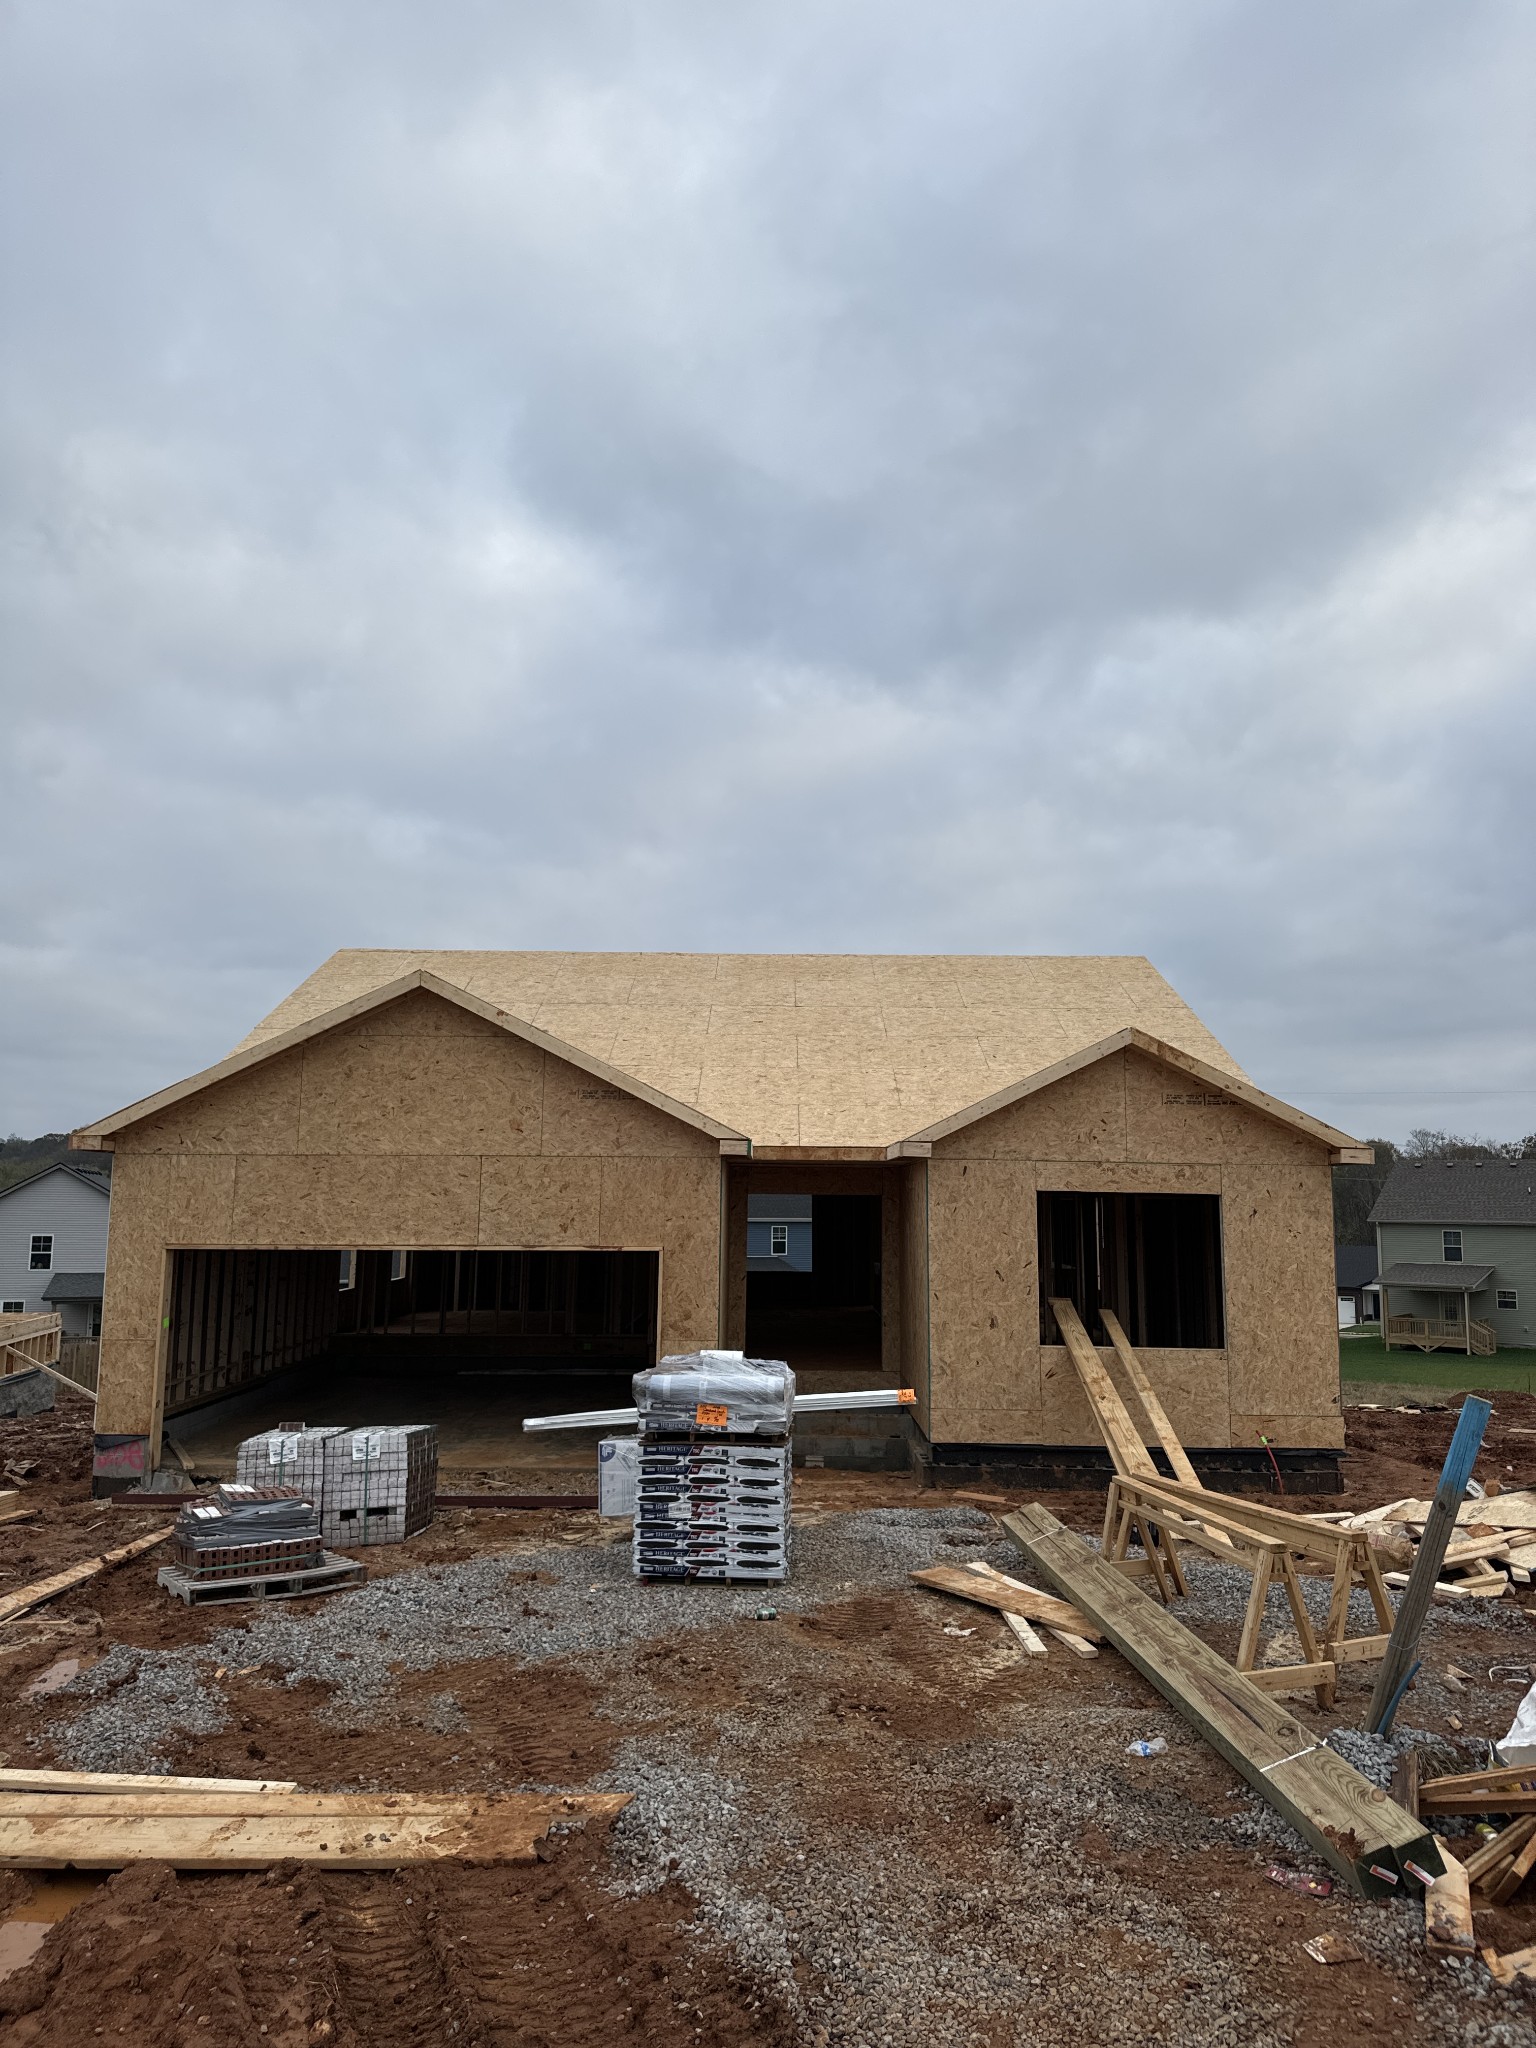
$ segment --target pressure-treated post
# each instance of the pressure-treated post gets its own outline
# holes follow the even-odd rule
[[[1386,1735],[1413,1664],[1416,1647],[1471,1473],[1480,1449],[1492,1406],[1478,1396],[1468,1396],[1460,1413],[1410,1577],[1402,1598],[1369,1705],[1366,1726],[1370,1732]]]

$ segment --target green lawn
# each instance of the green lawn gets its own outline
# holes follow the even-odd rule
[[[1428,1353],[1397,1348],[1388,1353],[1378,1335],[1340,1333],[1340,1377],[1347,1382],[1364,1381],[1396,1387],[1438,1388],[1449,1392],[1486,1391],[1515,1391],[1536,1393],[1536,1349],[1503,1349],[1493,1358],[1468,1357],[1463,1353],[1440,1351]]]

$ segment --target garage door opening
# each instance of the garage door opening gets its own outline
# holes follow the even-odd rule
[[[859,1383],[855,1375],[879,1373],[881,1366],[881,1197],[877,1195],[753,1195],[749,1197],[746,1347],[750,1355],[785,1358],[798,1374],[837,1373],[841,1385]]]
[[[283,1422],[377,1424],[410,1421],[436,1423],[443,1462],[464,1467],[538,1461],[541,1439],[520,1433],[524,1415],[627,1404],[632,1374],[655,1359],[660,1255],[653,1251],[363,1250],[348,1251],[182,1251],[173,1253],[165,1402],[167,1429],[210,1470],[245,1437]]]

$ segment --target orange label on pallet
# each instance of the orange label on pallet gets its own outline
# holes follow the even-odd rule
[[[723,1404],[701,1404],[696,1405],[696,1424],[700,1427],[709,1427],[724,1428],[728,1426],[728,1407]]]
[[[898,1389],[898,1399],[901,1404],[915,1404],[916,1400],[915,1389]]]

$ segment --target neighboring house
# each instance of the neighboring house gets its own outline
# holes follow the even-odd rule
[[[1345,1328],[1357,1323],[1377,1320],[1380,1312],[1380,1298],[1377,1286],[1378,1267],[1375,1245],[1338,1245],[1335,1249],[1336,1284],[1339,1326]]]
[[[747,1241],[747,1273],[789,1272],[808,1273],[812,1271],[812,1197],[807,1194],[750,1194],[748,1198]]]
[[[1536,1326],[1536,1158],[1511,1162],[1428,1161],[1397,1164],[1369,1217],[1375,1228],[1387,1343],[1424,1349],[1451,1348],[1488,1356],[1499,1346],[1531,1347]]]
[[[0,1192],[0,1313],[60,1313],[64,1335],[86,1337],[99,1335],[110,1200],[110,1180],[105,1174],[67,1164],[55,1164]]]

